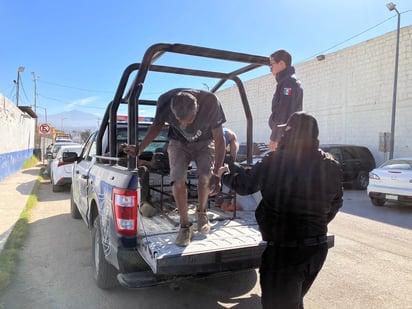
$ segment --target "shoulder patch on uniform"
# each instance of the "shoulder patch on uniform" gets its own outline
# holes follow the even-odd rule
[[[292,94],[292,88],[283,88],[283,95],[286,95],[287,96]]]

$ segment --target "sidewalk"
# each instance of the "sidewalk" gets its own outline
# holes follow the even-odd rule
[[[19,218],[21,213],[26,205],[26,204],[40,173],[41,163],[36,166],[37,167],[21,170],[0,181],[0,250],[1,252],[13,227]]]

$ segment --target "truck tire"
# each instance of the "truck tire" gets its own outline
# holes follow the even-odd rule
[[[116,277],[117,273],[116,269],[106,261],[103,249],[99,217],[97,216],[94,220],[93,224],[92,233],[92,261],[93,275],[98,287],[102,289],[106,289],[111,288],[119,284]]]
[[[60,192],[62,191],[62,187],[58,185],[55,185],[52,179],[51,178],[52,190],[54,192]]]
[[[80,219],[81,217],[81,215],[76,204],[75,203],[73,199],[73,191],[71,187],[70,205],[71,211],[71,217],[74,219]]]
[[[383,199],[375,198],[371,197],[370,200],[371,198],[371,203],[375,206],[380,207],[384,206],[385,202],[385,200]]]

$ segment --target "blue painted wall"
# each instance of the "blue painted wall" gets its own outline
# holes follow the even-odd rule
[[[25,150],[17,151],[13,152],[0,154],[0,181],[4,179],[10,175],[20,170],[25,162],[29,159],[30,159],[33,154],[33,149],[27,149]]]
[[[17,172],[21,169],[24,163],[33,156],[33,151],[35,147],[35,119],[18,107],[15,104],[0,93],[0,166],[0,181]]]

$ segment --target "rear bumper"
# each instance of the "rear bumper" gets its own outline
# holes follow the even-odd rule
[[[204,278],[214,276],[222,276],[251,269],[255,269],[260,266],[261,256],[266,246],[264,242],[263,244],[256,247],[205,253],[197,255],[168,257],[167,261],[159,261],[156,275],[149,269],[134,272],[124,273],[119,273],[117,279],[122,286],[128,288],[140,288],[165,284],[182,280],[197,278]]]
[[[412,205],[412,196],[410,195],[396,194],[390,193],[386,193],[374,192],[372,191],[368,193],[369,197],[372,198],[383,200],[390,202],[397,202],[405,204],[409,204]],[[387,198],[390,196],[392,198]]]
[[[59,186],[71,184],[72,183],[72,179],[71,177],[65,178],[67,177],[65,177],[58,179],[58,180],[55,185],[61,185]]]
[[[154,276],[152,272],[139,272],[124,274],[118,274],[117,278],[120,285],[126,288],[132,289],[136,289],[169,284],[174,284],[188,280],[197,280],[209,278],[219,278],[236,274],[237,273],[245,273],[252,270],[239,270],[237,271],[233,271],[216,273],[204,274],[201,275],[197,274],[185,276],[175,277],[158,277]]]
[[[117,255],[112,256],[117,260],[113,261],[108,261],[117,268],[120,273],[129,273],[147,271],[151,271],[148,265],[142,258],[138,252],[136,248],[127,248],[117,247]]]

